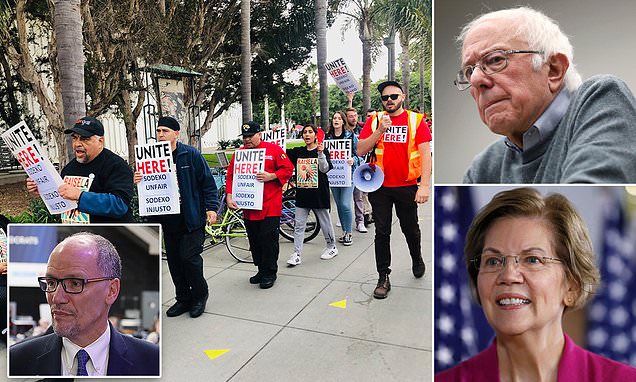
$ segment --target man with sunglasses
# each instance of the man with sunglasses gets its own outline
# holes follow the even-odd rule
[[[367,120],[360,134],[357,150],[359,157],[371,152],[372,162],[384,171],[384,180],[381,187],[368,195],[373,211],[375,222],[375,251],[376,265],[379,276],[378,284],[374,291],[374,297],[381,299],[386,298],[391,287],[389,279],[391,259],[390,238],[391,232],[392,210],[394,204],[401,229],[405,236],[412,262],[412,272],[416,278],[421,278],[426,273],[421,251],[421,234],[418,223],[417,204],[428,201],[431,170],[431,160],[429,145],[432,139],[425,115],[404,109],[403,104],[405,97],[402,86],[396,81],[386,81],[378,85],[384,111]]]
[[[9,363],[9,375],[14,376],[110,376],[114,375],[159,376],[159,347],[151,343],[121,334],[110,325],[108,319],[110,307],[116,300],[120,292],[121,260],[112,243],[101,236],[86,232],[80,232],[65,239],[55,247],[49,257],[45,276],[38,277],[38,282],[50,305],[54,333],[35,338],[16,344],[10,348]]]
[[[476,157],[464,176],[464,183],[634,183],[636,179],[636,167],[630,164],[636,162],[636,100],[625,83],[612,76],[595,76],[584,82],[572,63],[572,47],[567,37],[553,20],[532,8],[521,7],[488,13],[477,18],[465,26],[457,39],[462,45],[462,63],[455,80],[458,90],[468,90],[475,101],[480,117],[492,132],[506,137],[492,144]]]

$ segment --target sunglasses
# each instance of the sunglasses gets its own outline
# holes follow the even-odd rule
[[[381,98],[382,101],[388,101],[389,98],[391,98],[391,100],[397,100],[399,98],[400,94],[391,94],[389,95],[382,95]]]

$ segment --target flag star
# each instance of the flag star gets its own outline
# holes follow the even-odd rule
[[[630,342],[630,341],[627,335],[623,334],[618,334],[620,335],[613,336],[611,342],[611,349],[618,353],[623,353],[629,348]]]
[[[441,199],[441,204],[444,210],[449,211],[453,211],[455,208],[457,204],[457,199],[456,201],[455,193],[450,190],[444,194]]]
[[[445,303],[449,304],[455,301],[456,301],[456,296],[455,289],[451,284],[445,283],[438,289],[439,297],[444,303]]]
[[[445,242],[451,242],[453,241],[457,238],[458,234],[457,226],[451,223],[447,223],[443,225],[441,235]]]
[[[461,337],[465,344],[474,344],[475,338],[475,333],[473,329],[468,327],[464,327],[461,331]]]
[[[442,269],[448,273],[453,273],[456,269],[456,262],[455,258],[452,253],[448,252],[445,252],[442,256],[440,263]]]
[[[624,327],[626,323],[629,318],[629,314],[623,306],[619,306],[615,308],[610,312],[610,320],[612,324],[620,327]]]
[[[607,309],[605,305],[600,302],[596,302],[590,307],[589,312],[589,317],[594,321],[600,322],[604,321],[605,317],[607,313]]]
[[[612,257],[608,257],[607,263],[608,271],[615,275],[620,275],[620,274],[623,270],[625,266],[623,261],[620,256],[610,256]]]
[[[608,334],[602,328],[598,328],[593,330],[588,334],[589,344],[595,347],[603,347],[607,341],[608,337]]]
[[[632,327],[632,340],[635,344],[636,343],[636,325]],[[636,356],[636,353],[635,354]]]
[[[448,335],[452,333],[454,328],[454,322],[452,318],[450,316],[443,314],[438,321],[438,327],[441,332]]]
[[[625,285],[617,281],[613,282],[609,285],[609,292],[610,298],[616,301],[621,301],[625,295],[627,291]]]
[[[451,365],[453,362],[453,355],[452,350],[445,346],[440,346],[435,353],[435,355],[439,363],[443,365]]]

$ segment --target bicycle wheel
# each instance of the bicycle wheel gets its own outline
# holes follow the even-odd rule
[[[295,217],[295,198],[284,197],[283,200],[283,205],[280,225],[279,228],[279,234],[289,241],[294,241]],[[305,236],[303,242],[307,242],[313,239],[317,236],[320,229],[320,224],[314,211],[312,210],[307,219],[304,235]]]
[[[242,219],[236,219],[228,225],[226,230],[225,243],[230,254],[239,262],[253,263],[252,256],[245,226]]]

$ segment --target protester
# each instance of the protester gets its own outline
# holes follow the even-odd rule
[[[294,167],[280,146],[261,140],[260,125],[252,120],[242,124],[242,133],[244,145],[238,150],[253,149],[265,149],[265,163],[264,170],[256,175],[256,181],[264,183],[262,210],[243,209],[243,214],[254,265],[258,267],[258,273],[249,279],[251,284],[259,284],[260,288],[267,289],[273,286],[277,277],[279,249],[278,231],[282,207],[282,187],[292,175]],[[239,208],[232,196],[233,188],[234,166],[235,155],[233,155],[226,175],[227,205],[233,209]]]
[[[352,231],[353,213],[352,209],[353,199],[353,185],[346,187],[330,187],[337,207],[339,219],[343,232],[343,236],[337,239],[342,243],[346,246],[352,245]],[[363,161],[356,154],[358,139],[350,129],[345,125],[346,116],[341,110],[334,113],[330,127],[326,134],[326,139],[347,139],[351,141],[352,145],[352,151],[349,157],[346,161],[347,165],[351,166],[352,173],[357,166]]]
[[[367,121],[360,135],[358,146],[358,155],[365,155],[371,151],[376,166],[384,171],[384,181],[379,189],[369,194],[375,221],[375,249],[376,265],[379,276],[378,284],[374,292],[374,298],[386,298],[391,287],[389,278],[391,259],[390,237],[391,233],[392,211],[394,204],[401,229],[406,239],[412,261],[412,270],[415,278],[421,278],[425,272],[425,265],[422,258],[421,245],[421,234],[418,222],[417,204],[427,202],[430,190],[431,158],[429,151],[429,143],[432,139],[424,115],[404,109],[403,104],[405,96],[401,85],[394,81],[385,81],[377,86],[385,112]]]
[[[159,347],[151,343],[121,334],[109,324],[108,315],[110,308],[116,301],[121,289],[121,262],[119,254],[111,242],[101,236],[85,232],[80,232],[65,239],[57,245],[51,253],[47,263],[46,274],[37,280],[51,308],[53,333],[39,336],[11,346],[9,350],[9,375],[14,376],[133,376],[159,376]]]
[[[77,120],[73,127],[64,131],[65,134],[71,134],[73,148],[75,156],[61,171],[61,177],[72,176],[84,178],[86,183],[91,183],[87,192],[73,185],[64,183],[58,189],[59,194],[64,198],[79,203],[76,211],[64,215],[77,222],[84,223],[101,223],[132,222],[132,212],[130,208],[130,203],[133,193],[132,170],[122,158],[104,147],[104,127],[96,118],[87,116]],[[28,177],[26,182],[27,190],[34,196],[39,197],[36,183]]]
[[[179,136],[180,124],[172,117],[161,117],[157,122],[157,140],[170,142],[173,160],[176,165],[180,199],[180,214],[150,216],[148,220],[162,224],[167,261],[170,273],[176,292],[176,301],[166,312],[167,317],[174,317],[188,312],[192,318],[199,317],[204,312],[209,295],[208,286],[203,273],[203,260],[201,255],[205,236],[204,230],[206,223],[213,224],[216,220],[216,212],[218,208],[218,197],[216,184],[207,163],[199,151],[193,147],[177,141]],[[135,183],[139,183],[142,178],[141,172],[135,172]]]
[[[302,129],[305,146],[286,150],[290,160],[297,168],[295,173],[300,174],[298,159],[305,158],[316,158],[315,166],[311,167],[306,173],[311,173],[310,182],[297,181],[295,197],[296,201],[295,210],[294,243],[294,251],[287,262],[292,267],[300,264],[307,218],[312,210],[316,213],[327,246],[321,255],[321,259],[329,260],[338,254],[330,214],[330,201],[329,182],[326,173],[333,168],[328,150],[324,149],[324,142],[318,142],[317,135],[318,130],[313,124],[308,124]]]

